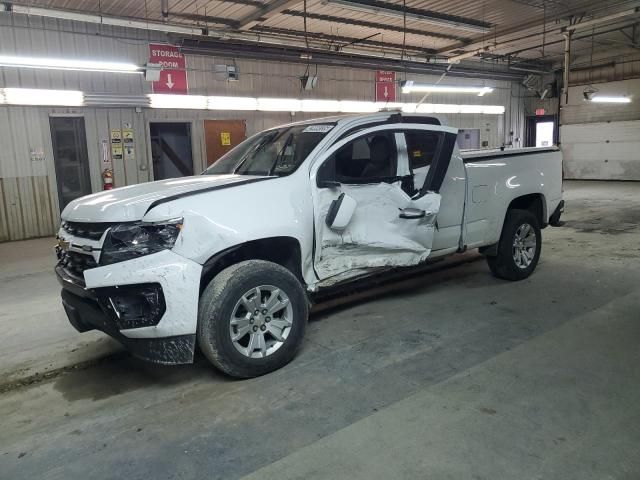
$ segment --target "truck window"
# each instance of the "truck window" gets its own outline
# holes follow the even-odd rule
[[[407,152],[409,159],[409,164],[413,178],[413,185],[414,191],[419,191],[423,186],[427,176],[429,169],[437,154],[439,145],[443,136],[440,132],[432,132],[421,130],[405,130],[405,138],[407,145]]]
[[[273,176],[283,176],[291,174],[301,165],[311,152],[336,124],[312,124],[279,128],[262,132],[246,140],[230,151],[209,167],[202,173],[208,175],[227,174]]]
[[[436,153],[441,136],[439,133],[432,132],[428,132],[421,130],[409,130],[405,132],[410,167],[412,170],[430,166]]]
[[[339,149],[327,162],[335,167],[335,178],[338,182],[347,184],[360,183],[378,183],[384,181],[397,181],[397,151],[395,141],[391,132],[376,132],[369,135],[358,138]]]

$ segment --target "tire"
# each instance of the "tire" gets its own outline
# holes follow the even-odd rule
[[[308,318],[308,302],[302,284],[289,270],[272,262],[257,260],[249,260],[230,266],[213,278],[200,297],[197,337],[200,350],[214,366],[228,375],[239,378],[249,378],[263,375],[280,368],[292,360],[302,343]],[[260,310],[253,310],[256,306],[256,287],[260,293]],[[234,342],[232,335],[239,337],[247,329],[246,334]],[[276,302],[271,307],[270,301]]]
[[[491,271],[496,277],[512,281],[523,280],[530,276],[536,268],[541,252],[541,231],[539,221],[529,210],[512,209],[507,212],[499,242],[496,256],[488,256],[487,261]],[[524,239],[516,239],[516,235],[523,235],[525,231],[528,233]],[[530,247],[532,238],[535,238],[535,246]],[[530,230],[525,230],[528,224]]]

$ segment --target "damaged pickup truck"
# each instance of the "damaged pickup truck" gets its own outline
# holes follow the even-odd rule
[[[456,144],[457,129],[441,125],[436,118],[390,113],[327,118],[273,128],[250,137],[198,176],[158,181],[98,193],[75,200],[64,209],[58,239],[56,272],[62,287],[62,302],[72,325],[81,332],[96,328],[118,339],[136,356],[162,364],[192,363],[197,345],[214,366],[234,377],[252,377],[275,370],[291,360],[302,343],[310,305],[315,293],[389,270],[415,266],[434,258],[479,247],[495,276],[513,281],[527,278],[536,267],[541,251],[541,228],[558,221],[563,207],[561,153],[555,148],[460,153]]]

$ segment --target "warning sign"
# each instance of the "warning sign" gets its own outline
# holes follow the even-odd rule
[[[129,144],[133,143],[133,129],[124,128],[122,132],[123,136],[123,140],[125,144]]]
[[[230,146],[231,144],[231,134],[228,132],[221,132],[220,136],[221,138],[221,145],[224,146]]]
[[[188,94],[188,88],[185,57],[177,46],[165,44],[161,44],[149,43],[149,63],[156,64],[160,64],[162,68],[159,81],[152,82],[153,93],[159,93]]]

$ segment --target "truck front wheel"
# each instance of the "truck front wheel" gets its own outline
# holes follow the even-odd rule
[[[496,256],[488,256],[487,259],[491,272],[497,277],[508,280],[515,281],[524,279],[530,276],[535,269],[541,253],[541,229],[537,218],[529,210],[513,209],[507,212],[501,236],[499,242]]]
[[[241,378],[256,377],[280,368],[291,360],[301,345],[308,317],[308,303],[302,285],[290,271],[275,263],[258,260],[249,260],[230,266],[214,277],[202,294],[200,301],[197,338],[200,348],[206,357],[218,368],[229,375]]]

